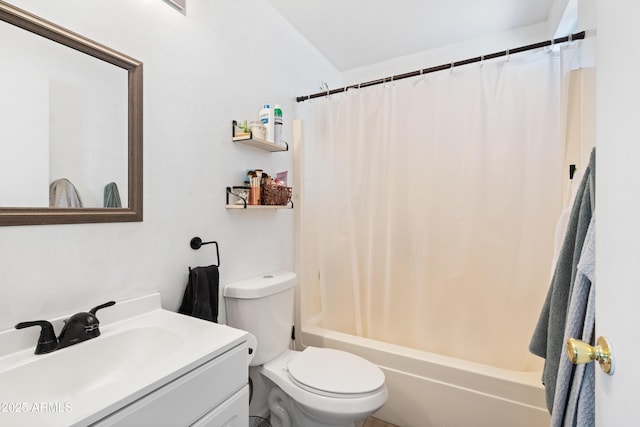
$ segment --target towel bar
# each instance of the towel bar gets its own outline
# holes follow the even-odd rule
[[[215,244],[217,261],[216,267],[220,267],[220,260],[219,249],[217,241],[203,242],[201,238],[199,237],[193,237],[190,242],[190,247],[195,250],[199,250],[201,246],[211,244]]]

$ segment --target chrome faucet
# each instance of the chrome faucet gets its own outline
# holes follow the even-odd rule
[[[48,321],[44,320],[32,321],[18,323],[14,328],[21,329],[33,326],[40,326],[42,329],[34,353],[38,355],[47,353],[73,345],[100,336],[99,321],[95,315],[98,310],[115,305],[115,301],[110,301],[93,308],[88,312],[82,312],[75,314],[65,321],[65,324],[58,338],[56,338],[52,324]]]

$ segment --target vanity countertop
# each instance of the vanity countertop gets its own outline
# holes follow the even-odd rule
[[[244,331],[175,313],[161,308],[159,293],[120,302],[98,313],[101,333],[99,337],[44,355],[33,355],[39,331],[14,329],[0,332],[0,425],[15,426],[83,426],[91,424],[137,400],[154,390],[247,341],[249,335]],[[59,332],[64,316],[53,321],[54,329]]]

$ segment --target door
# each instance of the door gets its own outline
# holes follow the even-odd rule
[[[640,47],[633,34],[640,18],[640,2],[627,0],[597,0],[597,61],[596,82],[597,110],[596,219],[596,336],[606,336],[610,340],[616,365],[615,373],[610,377],[596,367],[596,425],[600,427],[640,425],[640,400],[638,393],[640,378],[640,277]]]

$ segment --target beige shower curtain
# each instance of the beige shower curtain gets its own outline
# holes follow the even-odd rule
[[[386,84],[313,101],[302,107],[307,118],[303,148],[301,215],[303,282],[308,295],[313,293],[315,280],[324,326],[334,330],[509,369],[528,370],[537,368],[538,361],[526,349],[549,283],[556,221],[563,207],[568,176],[565,141],[569,70],[578,62],[574,46],[559,52],[541,51]]]

